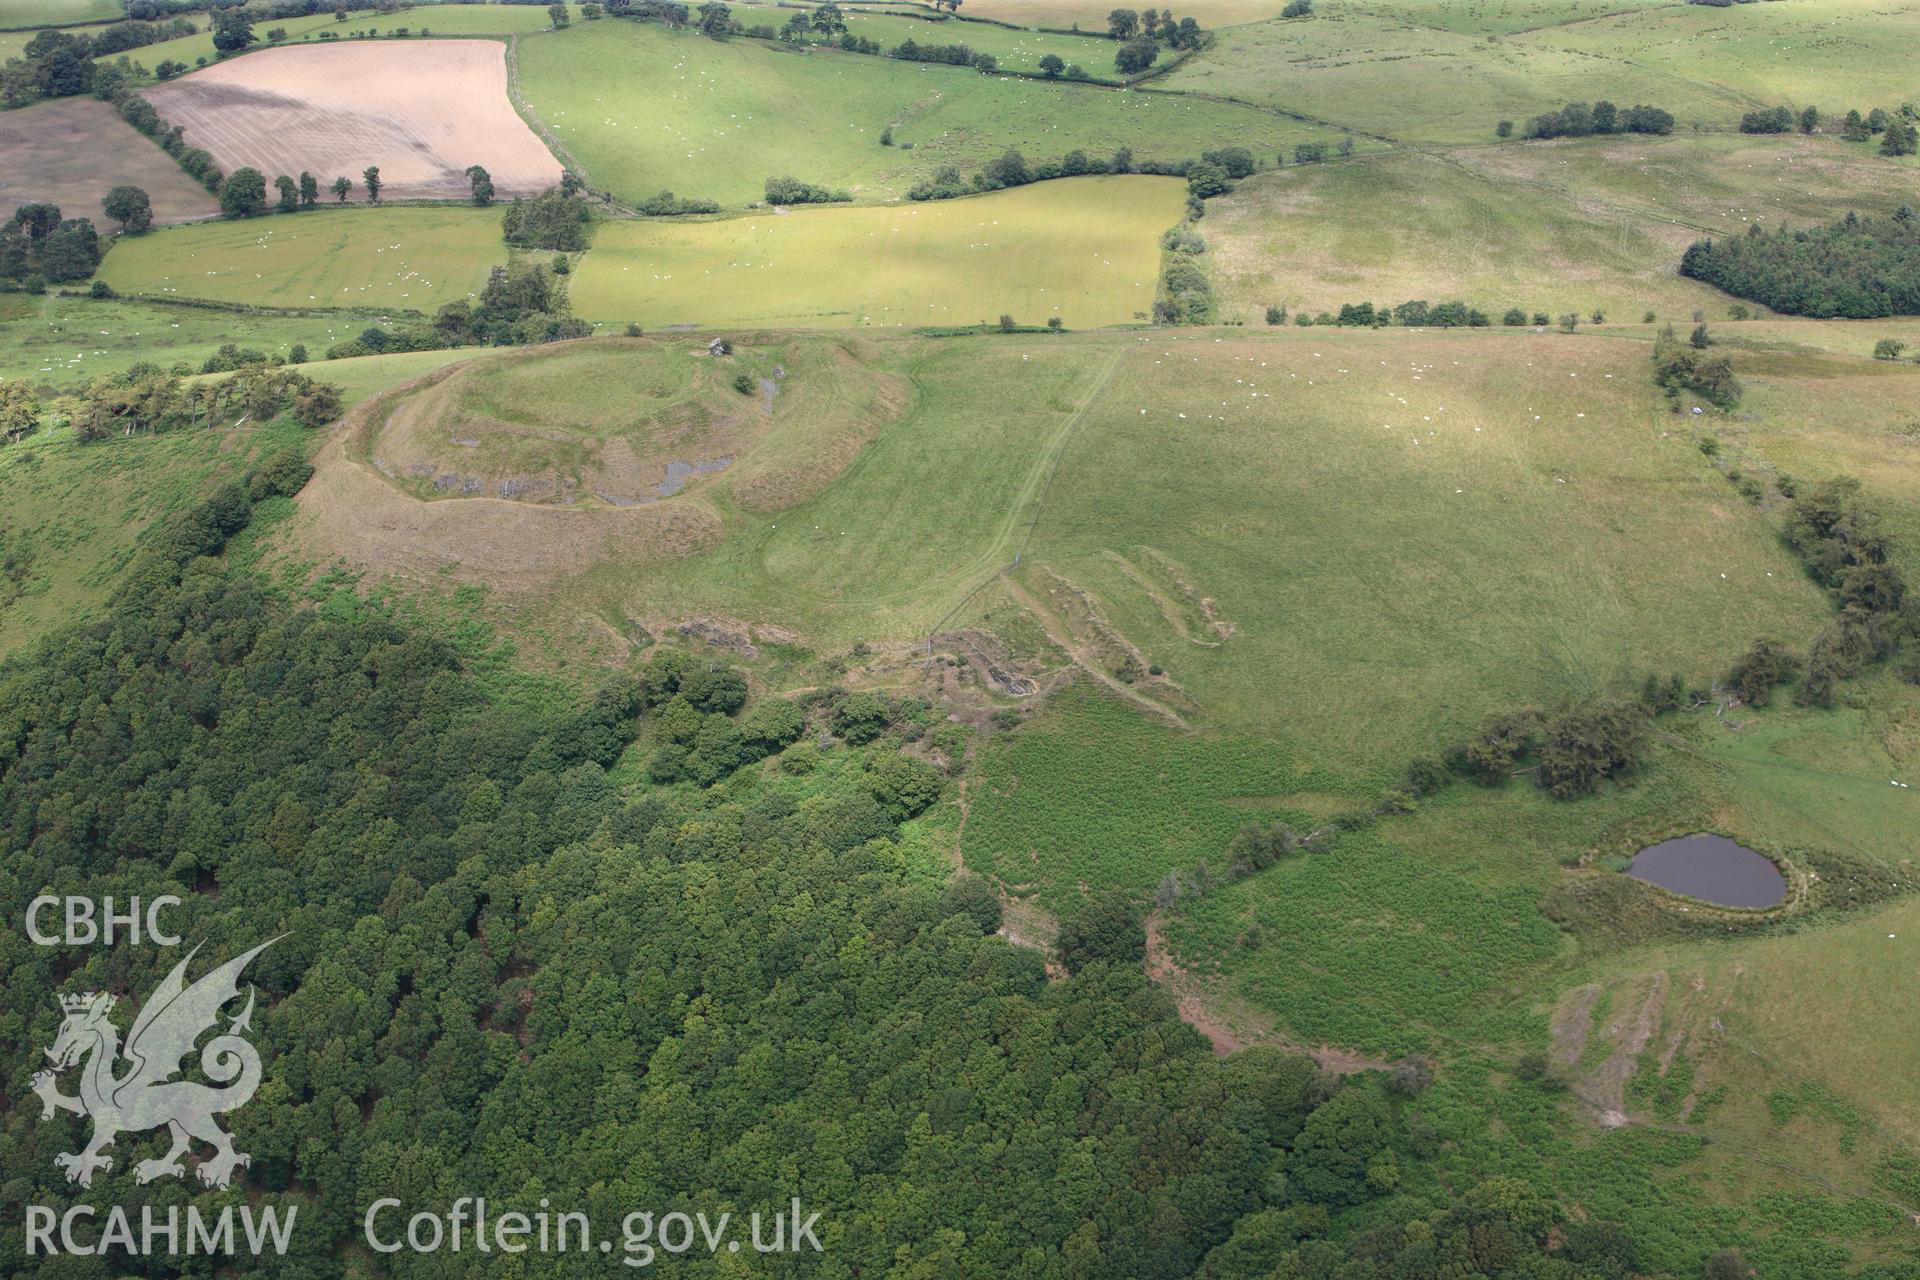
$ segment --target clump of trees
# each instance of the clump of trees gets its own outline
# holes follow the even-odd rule
[[[1762,638],[1738,660],[1729,675],[1729,682],[1744,702],[1756,706],[1763,706],[1770,702],[1775,687],[1792,681],[1800,673],[1801,660],[1782,644],[1771,638]]]
[[[101,261],[103,250],[92,222],[85,218],[64,218],[59,206],[38,202],[19,206],[0,230],[0,279],[29,287],[84,279],[92,275]]]
[[[1766,230],[1755,223],[1744,236],[1698,241],[1688,248],[1679,266],[1682,274],[1704,281],[1729,294],[1757,301],[1781,313],[1821,317],[1868,318],[1920,314],[1920,226],[1911,207],[1903,206],[1887,217],[1863,217],[1851,212],[1829,227]]]
[[[559,186],[549,188],[529,200],[517,198],[509,203],[503,215],[503,235],[507,244],[517,247],[558,252],[584,251],[588,246],[591,215],[588,205],[579,195],[577,184],[565,182]]]
[[[243,167],[236,170],[222,182],[218,198],[222,214],[229,218],[247,218],[265,213],[267,208],[265,176],[259,170],[251,167]]]
[[[468,167],[465,172],[470,184],[470,199],[472,204],[483,207],[491,204],[495,196],[495,189],[488,171],[482,166],[477,164]]]
[[[78,438],[86,442],[114,436],[155,433],[198,427],[226,427],[244,419],[259,425],[284,415],[310,428],[323,425],[340,415],[342,402],[338,387],[315,380],[290,367],[258,364],[245,366],[226,378],[191,382],[149,363],[134,366],[124,374],[94,380],[78,398],[70,420]]]
[[[791,205],[848,202],[852,199],[850,192],[812,184],[790,176],[768,177],[765,184],[765,200],[770,205]]]
[[[1630,133],[1664,135],[1673,132],[1676,120],[1670,112],[1653,106],[1638,105],[1622,110],[1609,101],[1603,100],[1591,104],[1575,102],[1557,111],[1536,116],[1526,124],[1526,137],[1542,139]]]
[[[38,430],[41,407],[28,384],[22,379],[16,378],[0,382],[0,443],[13,444]]]
[[[1653,382],[1666,391],[1670,406],[1677,412],[1684,397],[1693,396],[1723,410],[1734,408],[1743,391],[1727,357],[1706,355],[1707,342],[1704,325],[1697,327],[1692,338],[1685,342],[1679,341],[1669,324],[1656,339],[1652,354]]]
[[[1877,106],[1863,116],[1859,109],[1850,110],[1843,119],[1841,134],[1844,140],[1855,142],[1869,141],[1876,136],[1881,136],[1881,154],[1896,157],[1914,154],[1920,145],[1920,132],[1916,132],[1916,124],[1920,122],[1920,104],[1908,102],[1902,104],[1895,114]]]
[[[688,5],[677,0],[605,0],[605,10],[611,16],[628,17],[643,21],[656,21],[673,28],[685,27],[690,20],[691,12]]]
[[[1123,46],[1116,53],[1115,66],[1124,76],[1136,76],[1148,70],[1156,63],[1163,47],[1179,51],[1200,48],[1208,41],[1207,33],[1192,16],[1176,20],[1170,10],[1143,10],[1117,8],[1108,15],[1108,35]]]
[[[1212,319],[1215,307],[1210,281],[1205,270],[1187,255],[1169,257],[1163,270],[1158,295],[1153,305],[1153,318],[1157,324],[1203,324]]]
[[[636,208],[641,214],[649,216],[671,216],[714,213],[719,211],[720,205],[713,200],[677,197],[672,191],[664,189],[655,195],[639,203]]]
[[[493,269],[476,303],[463,298],[441,306],[430,323],[389,329],[373,325],[353,339],[328,348],[328,359],[394,352],[437,349],[470,345],[526,345],[589,336],[592,327],[571,315],[565,295],[547,266],[523,259]]]
[[[1468,741],[1448,756],[1449,769],[1489,787],[1499,785],[1514,775],[1531,774],[1538,785],[1558,798],[1570,799],[1594,793],[1607,781],[1623,777],[1635,769],[1643,757],[1652,710],[1641,698],[1590,700],[1551,716],[1532,709],[1489,716]]]
[[[1751,110],[1743,114],[1739,126],[1740,132],[1750,134],[1785,134],[1795,131],[1795,117],[1792,111],[1784,106]]]

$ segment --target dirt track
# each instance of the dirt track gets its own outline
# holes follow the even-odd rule
[[[392,198],[460,198],[471,191],[465,168],[478,163],[487,168],[500,197],[535,193],[559,181],[562,168],[508,102],[504,46],[493,40],[358,41],[269,49],[220,63],[145,93],[163,117],[185,128],[188,142],[211,152],[224,170],[253,166],[269,177],[311,171],[325,188],[339,174],[353,179],[359,199],[360,174],[370,165],[380,168],[384,196]]]

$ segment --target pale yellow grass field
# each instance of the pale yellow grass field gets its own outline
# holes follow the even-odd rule
[[[592,321],[645,324],[911,327],[991,323],[1004,313],[1030,325],[1058,315],[1069,328],[1124,323],[1152,308],[1159,264],[1158,237],[1182,217],[1185,187],[1176,179],[1129,176],[1057,180],[975,198],[898,206],[805,208],[703,222],[637,221],[604,225],[573,279],[571,298],[576,313]]]

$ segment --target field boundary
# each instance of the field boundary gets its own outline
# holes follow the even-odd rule
[[[560,163],[564,170],[577,176],[588,192],[599,197],[604,203],[624,217],[638,218],[638,212],[620,200],[609,190],[593,188],[589,172],[548,127],[524,97],[521,89],[517,53],[518,34],[504,37],[507,94],[510,105]]]

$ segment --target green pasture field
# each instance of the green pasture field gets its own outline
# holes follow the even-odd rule
[[[1419,27],[1476,35],[1504,35],[1578,24],[1615,14],[1633,13],[1660,5],[1663,0],[1362,0],[1351,7]]]
[[[1036,28],[1074,29],[1105,32],[1112,5],[1096,0],[975,0],[965,8],[966,16]],[[1176,19],[1192,15],[1207,30],[1279,17],[1286,0],[1194,0],[1189,4],[1174,6]]]
[[[997,24],[916,18],[896,12],[872,11],[857,5],[844,9],[849,34],[875,41],[888,51],[910,39],[921,45],[964,44],[977,52],[993,55],[1001,68],[1039,74],[1039,59],[1051,52],[1067,63],[1080,65],[1092,76],[1119,78],[1113,62],[1120,45],[1102,36],[1078,36],[1009,28]],[[735,18],[748,28],[765,22],[781,28],[795,10],[767,4],[736,5]]]
[[[1692,81],[1640,63],[1556,47],[1548,36],[1508,40],[1410,25],[1385,16],[1330,7],[1310,20],[1260,24],[1221,32],[1213,47],[1156,83],[1168,89],[1231,97],[1403,141],[1430,143],[1490,142],[1501,118],[1522,127],[1528,118],[1571,102],[1608,98],[1622,105],[1644,103],[1669,109],[1685,130],[1698,121],[1727,128],[1756,103],[1750,96],[1718,84]]]
[[[1255,176],[1211,204],[1201,230],[1223,317],[1260,324],[1266,305],[1284,304],[1294,311],[1336,311],[1344,303],[1460,298],[1499,318],[1509,307],[1550,314],[1605,312],[1610,323],[1638,323],[1649,309],[1665,320],[1685,320],[1698,308],[1719,319],[1731,300],[1710,287],[1677,275],[1678,261],[1689,243],[1706,235],[1740,234],[1751,224],[1803,226],[1830,221],[1840,207],[1885,214],[1912,196],[1912,185],[1904,168],[1829,138],[1764,138],[1702,134],[1660,139],[1616,138],[1518,143],[1369,157],[1349,163],[1294,167]]]
[[[304,344],[316,360],[328,345],[356,336],[371,320],[349,316],[315,317],[260,316],[207,308],[170,306],[127,299],[108,300],[0,294],[0,377],[23,378],[44,392],[76,388],[101,375],[118,374],[137,363],[150,362],[169,367],[184,363],[196,369],[222,345],[231,344],[283,357],[294,343]]]
[[[861,202],[894,198],[947,163],[970,173],[1011,146],[1033,159],[1057,157],[1077,148],[1102,157],[1129,146],[1138,160],[1176,161],[1222,146],[1244,145],[1268,158],[1310,137],[1333,141],[1334,133],[1252,108],[1173,95],[1044,82],[749,39],[712,40],[693,31],[669,31],[656,25],[606,20],[519,41],[520,91],[539,118],[579,161],[593,185],[636,200],[666,189],[735,206],[762,200],[766,177],[784,175],[850,191]],[[880,146],[880,135],[890,126],[896,146]]]
[[[1916,95],[1910,63],[1916,39],[1920,39],[1920,9],[1865,0],[1808,0],[1802,3],[1744,5],[1728,9],[1689,5],[1668,6],[1539,31],[1519,37],[1513,43],[1641,67],[1681,82],[1735,95],[1755,105],[1817,106],[1824,114],[1843,115],[1848,108],[1895,107]]]
[[[275,307],[391,308],[430,313],[444,303],[477,295],[491,267],[507,261],[498,210],[449,207],[328,209],[323,206],[312,211],[165,229],[119,241],[103,262],[97,276],[117,291]]]
[[[1672,416],[1648,384],[1644,343],[1511,331],[1414,334],[1307,329],[1267,335],[1158,335],[1131,353],[1065,457],[1028,554],[1095,593],[1117,627],[1180,681],[1217,724],[1275,733],[1321,761],[1388,780],[1414,756],[1442,750],[1492,709],[1636,687],[1648,671],[1719,672],[1757,636],[1778,628],[1811,634],[1828,610],[1761,516],[1739,498],[1696,448],[1688,420]],[[1195,587],[1239,627],[1215,648],[1183,641],[1110,559],[1147,545],[1188,568]]]
[[[258,41],[248,51],[312,41],[323,31],[335,31],[343,41],[352,33],[374,29],[384,35],[405,26],[414,38],[426,33],[444,37],[524,34],[548,29],[550,22],[545,5],[480,3],[427,5],[384,13],[364,10],[350,11],[346,22],[337,21],[331,8],[311,15],[271,20],[258,20],[252,25]],[[194,66],[218,60],[205,15],[195,15],[202,32],[131,51],[129,57],[150,70],[162,61],[171,60]],[[280,41],[268,41],[269,30],[284,29],[287,37]]]
[[[116,0],[0,0],[0,28],[56,27],[63,24],[102,22],[122,17],[124,12]]]
[[[571,300],[576,314],[593,321],[644,324],[902,327],[991,323],[1004,313],[1030,325],[1058,315],[1072,328],[1130,322],[1150,312],[1160,263],[1159,237],[1184,216],[1185,188],[1176,178],[1090,177],[1035,184],[974,198],[900,206],[799,208],[780,216],[768,211],[716,221],[630,221],[605,224],[572,277]]]
[[[1908,575],[1920,574],[1920,368],[1910,361],[1890,362],[1847,356],[1767,350],[1742,350],[1729,344],[1737,371],[1748,387],[1742,420],[1718,433],[1731,458],[1763,475],[1785,474],[1807,482],[1844,474],[1858,478],[1891,534],[1893,555]],[[1874,333],[1901,332],[1883,323]]]

